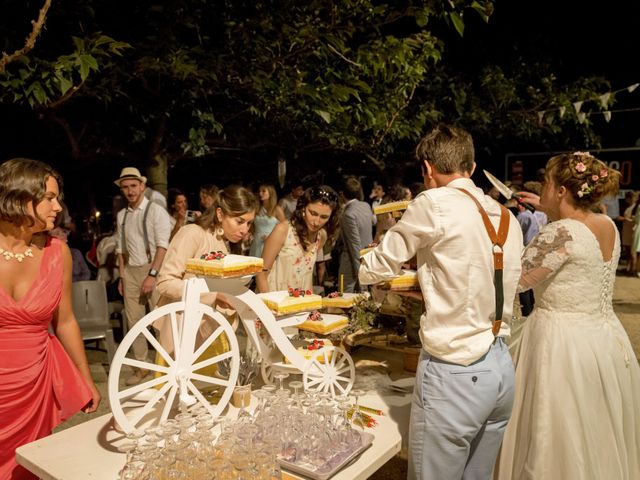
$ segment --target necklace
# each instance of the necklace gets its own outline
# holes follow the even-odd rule
[[[33,252],[31,247],[29,245],[23,253],[14,253],[8,250],[6,250],[0,247],[0,255],[3,255],[5,260],[8,261],[15,259],[19,262],[21,262],[27,257],[33,257]]]

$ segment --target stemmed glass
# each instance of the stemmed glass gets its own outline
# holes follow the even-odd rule
[[[120,480],[124,480],[132,476],[130,472],[134,469],[132,463],[132,459],[133,453],[137,446],[136,441],[128,440],[117,447],[120,452],[125,454],[125,463],[122,469],[120,470],[119,475]]]
[[[279,381],[279,390],[281,390],[284,388],[283,385],[283,381],[284,379],[289,377],[289,373],[285,372],[277,372],[272,376]]]
[[[361,389],[354,389],[349,393],[355,397],[355,401],[354,410],[351,418],[352,424],[358,426],[364,431],[366,421],[364,416],[360,410],[359,399],[362,396],[367,392]]]
[[[296,407],[300,409],[302,408],[302,402],[305,397],[304,393],[299,395],[298,390],[304,386],[303,382],[298,380],[297,380],[289,382],[289,387],[294,389],[294,393],[292,397],[292,398],[295,402]]]
[[[289,387],[294,389],[294,395],[298,395],[298,390],[304,386],[303,382],[299,380],[296,380],[289,382]]]

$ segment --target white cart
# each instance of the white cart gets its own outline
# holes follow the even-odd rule
[[[292,344],[284,329],[302,323],[308,313],[276,318],[257,295],[246,287],[252,276],[226,279],[194,278],[186,280],[182,301],[163,306],[146,315],[127,333],[115,354],[109,373],[109,398],[112,411],[117,423],[126,433],[142,426],[162,422],[174,414],[179,406],[189,406],[199,402],[215,417],[220,415],[229,402],[237,380],[240,361],[240,351],[234,328],[223,315],[199,301],[201,293],[211,291],[222,292],[237,311],[247,333],[248,339],[260,354],[262,375],[265,382],[272,383],[276,372],[302,373],[304,388],[339,395],[349,393],[355,379],[354,361],[345,350],[335,346],[324,347],[309,360],[305,359]],[[135,340],[149,342],[157,352],[157,362],[142,362],[125,356]],[[169,353],[156,338],[151,327],[166,315],[170,326],[170,334],[175,346],[173,354]],[[155,374],[134,387],[121,387],[121,378],[130,372],[124,365],[151,371]],[[214,325],[213,331],[196,349],[196,338],[202,322]],[[213,354],[208,350],[223,339],[223,333],[228,343],[228,348]],[[255,320],[260,320],[272,342],[265,342],[258,333]],[[202,392],[208,390],[212,392],[210,397]],[[221,361],[228,367],[221,370]],[[290,363],[282,362],[284,355]]]

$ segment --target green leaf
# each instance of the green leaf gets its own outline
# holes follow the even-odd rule
[[[461,16],[456,12],[450,12],[449,15],[457,32],[458,32],[461,37],[465,34],[464,33],[465,26]]]
[[[315,110],[316,113],[328,124],[332,123],[331,122],[331,117],[330,113],[322,110]]]
[[[98,71],[98,64],[96,60],[93,56],[87,54],[83,54],[78,57],[80,71],[80,75],[83,82],[89,76],[90,70]]]

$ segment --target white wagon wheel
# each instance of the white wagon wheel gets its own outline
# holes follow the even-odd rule
[[[261,375],[263,380],[265,384],[271,385],[275,382],[273,365],[268,360],[264,359],[261,362]]]
[[[305,390],[316,390],[322,392],[329,392],[334,396],[347,394],[351,389],[355,380],[355,368],[354,363],[351,357],[346,351],[341,348],[333,346],[325,346],[316,354],[306,362],[303,374],[303,382]]]
[[[156,309],[144,317],[131,328],[119,346],[110,367],[108,384],[110,405],[117,424],[126,432],[162,422],[176,412],[175,406],[176,396],[180,402],[188,405],[199,402],[215,417],[219,416],[230,400],[238,376],[240,356],[238,343],[233,329],[224,316],[210,307],[199,303],[185,312],[185,302],[176,302]],[[148,341],[158,354],[164,365],[146,361],[139,361],[125,356],[134,342],[138,337]],[[166,314],[174,347],[174,354],[169,354],[154,335],[152,325]],[[133,386],[124,386],[124,378],[130,374],[130,369],[123,369],[124,365],[151,371],[154,375]],[[214,321],[215,330],[195,349],[195,335],[203,319],[209,322]],[[202,354],[224,334],[228,340],[229,350],[206,358],[201,358]],[[215,388],[217,402],[213,404],[207,400],[199,389],[203,387]],[[211,366],[215,374],[200,371]],[[225,359],[231,359],[223,365],[229,368],[221,368]]]

